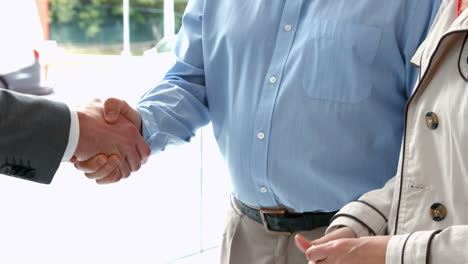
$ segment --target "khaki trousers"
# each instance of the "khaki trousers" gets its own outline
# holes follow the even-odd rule
[[[223,235],[223,240],[221,250],[221,264],[304,264],[308,263],[305,255],[298,250],[295,244],[294,239],[295,234],[289,235],[280,235],[265,231],[263,226],[241,213],[231,202],[231,208],[229,209],[225,231]],[[323,236],[326,229],[326,226],[309,231],[299,233],[307,238],[313,240]]]

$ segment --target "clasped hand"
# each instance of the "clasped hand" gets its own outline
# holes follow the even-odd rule
[[[114,98],[109,98],[103,104],[100,100],[96,99],[89,104],[77,108],[80,129],[80,133],[77,148],[72,161],[77,169],[84,171],[86,176],[100,184],[117,182],[123,178],[127,178],[131,173],[140,169],[141,165],[146,162],[150,154],[150,148],[142,137],[141,128],[141,118],[138,112],[132,108],[124,101]]]

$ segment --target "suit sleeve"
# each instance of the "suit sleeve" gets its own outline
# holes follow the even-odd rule
[[[59,166],[68,142],[70,123],[70,113],[68,108],[65,104],[51,101],[42,98],[20,94],[0,89],[0,173],[11,176],[47,184],[51,182],[55,173]]]

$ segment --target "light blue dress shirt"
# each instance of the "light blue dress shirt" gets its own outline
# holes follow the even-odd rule
[[[164,150],[167,145],[190,141],[195,130],[211,121],[216,139],[230,171],[234,195],[245,203],[258,207],[286,206],[297,211],[333,211],[370,190],[380,187],[395,174],[402,135],[405,104],[410,95],[417,75],[416,69],[410,66],[410,59],[427,32],[440,4],[437,0],[197,0],[192,0],[188,4],[175,50],[177,61],[157,86],[144,94],[136,109],[142,114],[144,136],[154,153]]]

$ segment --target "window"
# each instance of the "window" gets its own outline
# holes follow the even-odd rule
[[[42,16],[49,16],[50,25],[47,29],[50,33],[50,38],[58,43],[59,47],[68,53],[101,54],[119,55],[128,48],[132,55],[142,55],[144,51],[153,47],[165,38],[170,38],[180,29],[181,19],[188,0],[68,0],[37,0],[46,3],[49,7]]]

